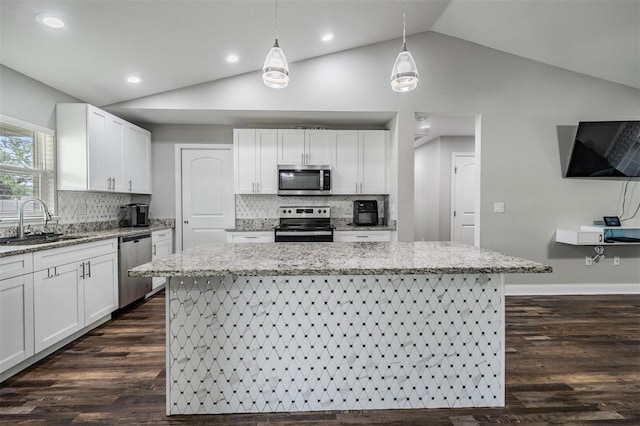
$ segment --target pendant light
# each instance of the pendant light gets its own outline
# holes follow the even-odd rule
[[[418,83],[419,77],[416,64],[413,57],[406,47],[406,3],[403,1],[403,43],[402,50],[398,55],[395,61],[391,74],[391,86],[394,91],[399,92],[405,92],[410,91],[416,88]]]
[[[289,81],[289,72],[287,60],[283,52],[278,43],[278,5],[276,0],[275,17],[275,41],[274,45],[270,50],[265,60],[263,68],[263,81],[268,87],[275,88],[283,88],[287,86]]]

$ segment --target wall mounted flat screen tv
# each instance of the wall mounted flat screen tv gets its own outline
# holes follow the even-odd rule
[[[578,126],[565,176],[570,177],[608,178],[640,177],[640,121],[601,121],[597,122],[580,122]]]

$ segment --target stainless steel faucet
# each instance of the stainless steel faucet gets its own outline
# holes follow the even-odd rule
[[[40,204],[43,208],[44,212],[45,226],[48,221],[52,219],[51,214],[50,214],[46,205],[43,201],[37,198],[31,198],[23,202],[19,209],[18,223],[16,235],[18,239],[24,238],[24,229],[23,225],[24,217],[24,208],[27,203],[32,202],[36,202]]]

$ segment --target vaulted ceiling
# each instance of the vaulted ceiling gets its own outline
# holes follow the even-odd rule
[[[79,99],[100,106],[259,70],[275,37],[275,1],[234,1],[147,0],[20,1],[0,0],[0,63]],[[640,1],[634,0],[523,0],[497,1],[429,0],[425,1],[406,1],[407,34],[434,31],[563,68],[640,89]],[[395,0],[364,1],[334,0],[279,0],[278,5],[278,37],[290,63],[374,43],[402,37],[403,2]],[[42,11],[61,16],[67,25],[59,30],[44,27],[34,17]],[[125,79],[132,75],[140,76],[142,83],[130,84]],[[320,37],[327,32],[334,32],[334,39],[324,43]],[[230,63],[225,59],[232,54],[239,56],[238,62]]]

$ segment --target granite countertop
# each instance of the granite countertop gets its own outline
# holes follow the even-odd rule
[[[273,232],[274,228],[279,224],[279,219],[257,219],[253,220],[248,220],[236,221],[236,227],[225,229],[228,232]],[[396,221],[392,220],[388,225],[366,226],[358,226],[351,223],[351,219],[337,218],[333,218],[330,225],[334,226],[335,231],[396,231]]]
[[[539,263],[457,243],[447,242],[385,242],[347,243],[332,242],[325,243],[208,244],[192,248],[166,258],[139,266],[129,271],[130,276],[148,277],[159,276],[172,277],[241,276],[354,275],[442,274],[487,273],[536,273],[553,272],[551,267]]]
[[[30,245],[0,246],[0,257],[5,257],[15,255],[28,253],[68,246],[119,237],[143,234],[166,229],[170,229],[174,226],[162,224],[155,224],[148,227],[117,228],[106,230],[78,233],[68,233],[64,236],[72,236],[77,238],[70,240],[63,240],[44,244]]]

